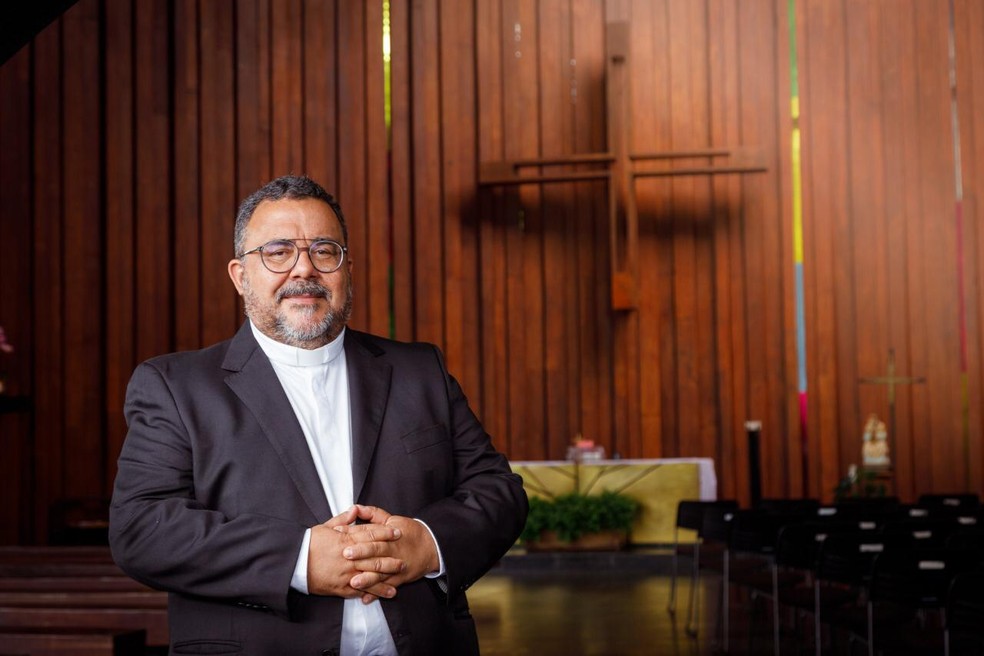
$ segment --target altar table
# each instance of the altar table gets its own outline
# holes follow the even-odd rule
[[[632,545],[673,544],[677,503],[684,499],[714,500],[717,496],[717,482],[712,458],[667,458],[663,459],[589,460],[579,463],[572,461],[523,461],[511,463],[512,469],[523,477],[525,489],[530,496],[552,497],[576,491],[588,494],[609,490],[621,492],[634,498],[640,503],[640,510],[632,529],[630,540]]]

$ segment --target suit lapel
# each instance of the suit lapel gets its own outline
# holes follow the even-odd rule
[[[233,339],[222,366],[231,372],[225,382],[250,410],[281,460],[284,467],[318,522],[324,522],[333,515],[316,470],[306,441],[293,409],[268,359],[256,342],[247,321]]]
[[[391,366],[378,358],[384,351],[366,340],[362,334],[347,328],[345,339],[345,349],[349,386],[353,442],[352,447],[353,498],[359,502],[379,436],[389,394],[391,378]]]

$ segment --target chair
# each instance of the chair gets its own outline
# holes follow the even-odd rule
[[[869,582],[873,561],[877,555],[892,550],[906,548],[911,545],[911,537],[903,533],[889,535],[868,531],[829,535],[822,541],[818,554],[814,574],[814,602],[813,606],[816,655],[822,656],[822,629],[824,618],[835,611],[849,605],[860,604],[862,593]],[[853,619],[849,612],[827,619],[830,624],[853,625]]]
[[[694,612],[695,597],[699,579],[700,547],[702,538],[701,534],[704,512],[709,509],[737,510],[739,504],[734,500],[719,500],[711,501],[689,500],[681,500],[678,505],[674,534],[673,571],[671,579],[670,597],[667,610],[671,615],[675,614],[676,606],[676,587],[680,546],[679,535],[680,529],[684,529],[698,532],[692,545],[692,567],[691,586],[688,604],[688,617],[692,617]]]
[[[880,531],[887,535],[893,535],[897,534],[907,536],[912,539],[914,548],[931,548],[944,546],[947,538],[961,526],[954,517],[949,518],[925,518],[903,519],[886,522]]]
[[[917,505],[928,509],[932,512],[957,513],[975,512],[981,505],[979,496],[975,493],[965,493],[939,494],[921,494],[917,501]]]
[[[952,532],[946,539],[945,546],[951,549],[966,549],[977,550],[984,554],[984,527],[977,525],[968,527],[961,526]]]
[[[812,610],[814,605],[813,577],[821,545],[832,534],[859,534],[864,531],[857,521],[834,520],[818,520],[788,524],[782,527],[778,533],[772,568],[773,634],[775,655],[781,654],[781,629],[780,614],[781,606],[789,606],[799,611]]]
[[[952,581],[947,595],[944,632],[944,655],[949,656],[984,653],[984,571],[974,571],[957,574]]]
[[[940,548],[916,549],[884,552],[874,559],[866,609],[866,638],[869,656],[874,656],[875,651],[905,654],[913,654],[919,651],[938,654],[944,647],[942,616],[951,582],[957,574],[973,569],[981,561],[981,554],[975,551]],[[935,611],[941,619],[934,625],[926,621],[925,613]],[[876,642],[876,630],[885,628],[891,629]]]
[[[730,508],[707,508],[703,514],[701,530],[701,536],[703,544],[713,544],[722,547],[722,585],[721,601],[722,611],[719,616],[723,621],[723,651],[728,652],[728,601],[729,589],[728,584],[729,576],[730,556],[728,548],[733,520],[738,511]],[[686,627],[686,632],[692,636],[696,636],[696,602],[691,606],[691,614]]]
[[[750,589],[753,604],[760,597],[769,597],[773,592],[774,574],[771,568],[776,550],[777,537],[783,526],[813,517],[819,504],[814,500],[767,500],[754,509],[736,511],[731,522],[725,554],[727,570],[722,579],[722,616],[724,628],[724,645],[726,651],[730,636],[730,588],[732,584]],[[788,585],[794,581],[790,577]]]

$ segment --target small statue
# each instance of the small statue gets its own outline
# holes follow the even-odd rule
[[[865,424],[863,436],[862,457],[863,467],[884,468],[890,465],[888,438],[886,426],[884,422],[880,420],[876,414],[872,413]]]

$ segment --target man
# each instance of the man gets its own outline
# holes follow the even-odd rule
[[[129,383],[125,407],[129,431],[121,454],[111,510],[110,540],[115,561],[135,579],[168,591],[172,654],[477,654],[479,645],[463,591],[494,564],[516,539],[526,520],[527,500],[520,480],[492,445],[435,346],[385,340],[347,328],[352,299],[352,268],[343,213],[333,198],[309,178],[288,176],[272,181],[244,200],[237,215],[234,259],[227,265],[231,279],[244,300],[248,320],[232,339],[200,351],[167,355],[140,364]]]

